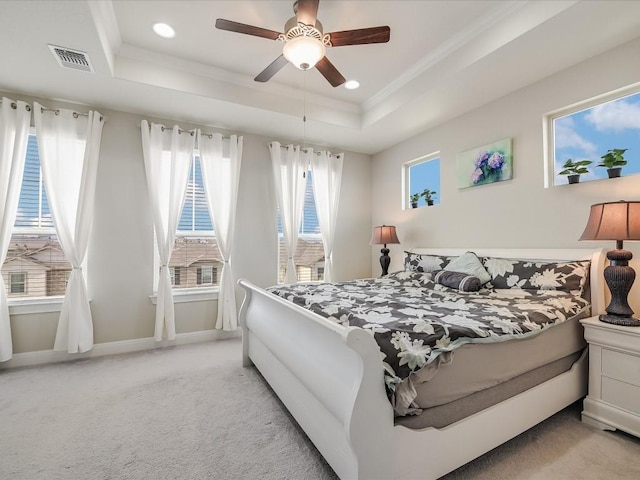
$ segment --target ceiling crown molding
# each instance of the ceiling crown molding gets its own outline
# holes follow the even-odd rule
[[[577,4],[580,0],[566,0],[551,2],[543,2],[528,0],[511,0],[506,2],[499,8],[482,17],[437,47],[380,91],[362,103],[363,112],[368,112],[388,99],[394,94],[457,51],[468,45],[471,41],[480,37],[484,33],[497,26],[507,18],[526,9],[537,13],[522,21],[520,29],[511,32],[508,38],[504,38],[501,45],[496,45],[496,48],[519,36],[559,13]]]
[[[91,0],[87,2],[89,10],[94,21],[104,54],[110,70],[110,74],[113,75],[114,69],[115,56],[122,44],[121,34],[118,26],[116,14],[111,0],[99,1]]]

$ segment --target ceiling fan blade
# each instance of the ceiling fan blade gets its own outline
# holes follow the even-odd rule
[[[333,87],[336,87],[343,84],[346,80],[345,79],[336,68],[328,59],[325,55],[321,60],[317,62],[315,66],[320,72],[329,82]]]
[[[334,47],[353,45],[379,43],[385,43],[389,41],[390,37],[390,28],[387,26],[382,26],[376,27],[335,32],[329,33],[331,45]]]
[[[315,26],[319,1],[320,0],[297,0],[297,8],[296,15],[298,23],[303,23],[311,26]]]
[[[219,29],[266,38],[273,40],[277,40],[281,32],[279,32],[254,26],[223,19],[217,19],[215,26]]]
[[[285,55],[281,55],[275,60],[259,74],[255,78],[254,80],[260,82],[266,82],[270,79],[281,69],[289,62],[284,56]]]

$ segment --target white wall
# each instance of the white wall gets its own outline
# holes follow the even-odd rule
[[[94,324],[94,340],[98,343],[153,337],[155,307],[148,298],[152,293],[153,271],[153,228],[146,192],[139,124],[142,119],[173,125],[173,120],[100,109],[107,119],[103,132],[98,173],[94,221],[88,256],[88,285]],[[277,246],[275,197],[272,191],[269,161],[268,138],[241,132],[221,132],[243,134],[244,142],[233,266],[237,278],[244,277],[262,287],[277,282]],[[361,246],[367,245],[370,234],[371,169],[369,156],[345,151],[345,162],[335,251],[336,275],[338,280],[370,276],[369,251]],[[14,353],[52,349],[58,317],[57,313],[25,315],[11,315]],[[214,328],[218,302],[176,303],[176,328],[178,333],[196,332]],[[31,103],[36,100],[46,106],[70,108],[84,112],[90,108],[7,92],[6,97]],[[197,126],[208,132],[215,130],[202,126],[179,122],[183,128],[190,129]]]
[[[544,189],[543,152],[543,116],[547,113],[640,81],[640,39],[567,69],[435,128],[424,132],[373,157],[373,190],[372,213],[374,224],[395,224],[402,244],[390,246],[392,259],[390,271],[402,269],[403,249],[419,246],[440,247],[501,247],[616,248],[614,243],[577,242],[584,229],[591,204],[619,200],[640,200],[640,175],[548,188]],[[514,179],[494,184],[458,190],[456,176],[456,154],[471,148],[509,137],[513,139]],[[402,210],[401,176],[403,163],[437,150],[441,151],[441,170],[440,205],[409,210]],[[633,266],[640,275],[640,243],[627,242],[624,246],[634,253]],[[640,315],[640,279],[635,284],[629,298],[632,307]],[[378,268],[379,250],[372,248],[371,261],[374,272]],[[504,68],[519,68],[516,64]]]

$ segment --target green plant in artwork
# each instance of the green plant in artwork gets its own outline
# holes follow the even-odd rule
[[[587,166],[591,165],[593,162],[589,160],[582,160],[574,162],[572,159],[567,159],[567,160],[562,167],[563,169],[557,175],[578,175],[585,174],[589,172]]]
[[[629,149],[609,149],[605,155],[601,156],[602,162],[596,166],[600,167],[604,167],[608,169],[613,168],[621,167],[627,164],[627,162],[624,158],[624,153]]]

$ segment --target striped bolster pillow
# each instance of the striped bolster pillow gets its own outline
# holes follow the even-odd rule
[[[481,283],[479,278],[464,273],[442,270],[437,272],[433,272],[433,280],[438,283],[447,287],[457,289],[464,292],[474,292],[480,290]]]

